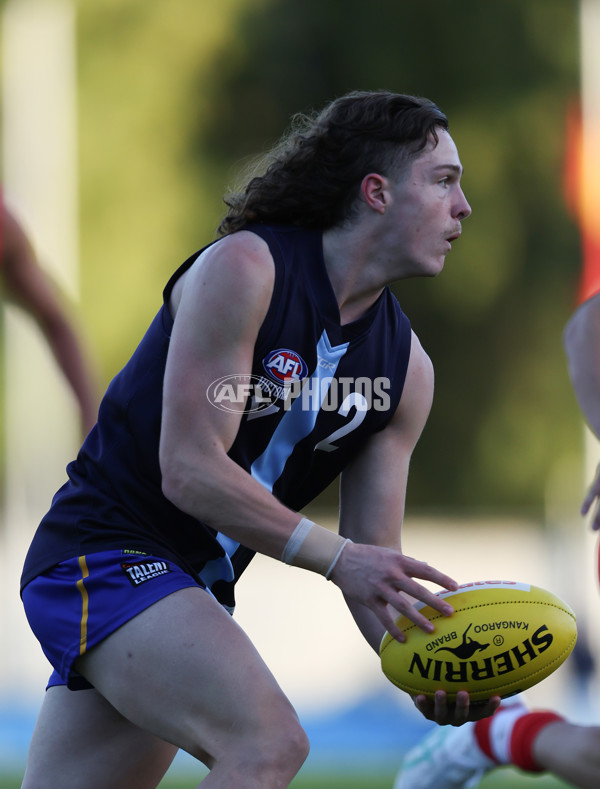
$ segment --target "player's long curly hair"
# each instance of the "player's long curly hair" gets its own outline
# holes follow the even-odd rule
[[[263,157],[242,188],[225,196],[224,201],[229,208],[218,229],[219,234],[224,235],[240,229],[250,222],[287,223],[305,227],[327,229],[343,223],[353,216],[360,185],[364,176],[370,172],[377,172],[383,175],[399,175],[404,164],[423,150],[431,135],[437,143],[437,129],[448,129],[448,119],[435,104],[428,99],[383,91],[368,92],[356,91],[336,99],[318,114],[294,116],[290,130],[274,148]]]

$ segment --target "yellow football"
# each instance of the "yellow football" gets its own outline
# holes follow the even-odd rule
[[[401,644],[386,632],[379,647],[383,672],[393,684],[413,696],[420,694],[432,697],[437,689],[444,689],[452,701],[459,690],[469,691],[471,701],[483,701],[494,695],[505,697],[524,691],[547,677],[561,665],[572,651],[577,638],[576,617],[570,607],[555,595],[541,588],[523,583],[507,581],[482,581],[462,585],[457,591],[444,591],[437,594],[454,607],[454,614],[448,618],[421,602],[414,606],[436,625],[434,633],[426,633],[402,615],[396,622],[406,635],[406,641]]]

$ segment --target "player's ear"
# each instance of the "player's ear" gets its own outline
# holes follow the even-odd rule
[[[361,183],[361,196],[365,203],[372,209],[381,214],[383,214],[389,202],[388,180],[383,176],[377,173],[370,173],[365,175]]]

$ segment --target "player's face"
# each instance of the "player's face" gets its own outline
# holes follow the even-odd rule
[[[401,259],[401,276],[434,276],[442,270],[446,256],[451,249],[452,242],[458,238],[461,232],[461,221],[470,215],[471,210],[460,185],[462,168],[455,143],[447,132],[438,130],[438,144],[432,139],[399,180],[390,182],[391,202],[388,227],[394,239],[395,250]]]

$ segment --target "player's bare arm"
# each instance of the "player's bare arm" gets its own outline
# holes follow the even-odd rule
[[[176,289],[171,307],[175,318],[165,375],[160,457],[164,493],[177,507],[253,549],[278,559],[300,516],[285,507],[227,455],[237,433],[242,414],[224,411],[215,408],[207,401],[206,392],[211,382],[225,375],[250,374],[252,367],[253,348],[270,303],[274,279],[274,264],[266,244],[254,233],[240,232],[222,240],[207,250],[185,275],[181,288]]]
[[[600,294],[596,294],[581,305],[568,322],[564,334],[564,344],[567,357],[569,374],[578,403],[587,422],[596,437],[600,439]],[[586,515],[595,503],[600,502],[600,466],[587,492],[581,508],[582,515]],[[596,530],[600,529],[600,511],[597,507],[592,522],[592,527]]]
[[[2,271],[7,300],[22,308],[35,320],[43,334],[58,364],[70,385],[79,403],[83,434],[89,431],[96,421],[98,402],[94,377],[81,346],[75,327],[61,293],[47,273],[39,265],[33,248],[22,227],[12,214],[3,205],[2,228],[3,234]]]
[[[247,232],[240,232],[227,237],[206,251],[187,273],[181,287],[175,290],[171,306],[175,319],[165,373],[160,451],[163,494],[180,509],[251,549],[278,559],[285,558],[284,550],[299,527],[300,515],[286,507],[227,454],[239,429],[242,412],[227,412],[216,409],[207,401],[206,392],[212,382],[226,375],[250,374],[255,343],[269,306],[273,290],[274,264],[267,246],[257,235]],[[338,550],[342,539],[313,523],[310,539],[298,538],[292,541],[293,563],[324,574]]]
[[[565,329],[564,340],[569,372],[577,399],[585,418],[595,435],[600,439],[600,293],[583,303],[570,319]]]
[[[386,628],[399,640],[405,638],[394,622],[394,612],[403,612],[423,629],[430,629],[432,624],[412,608],[412,601],[407,595],[425,602],[445,614],[453,610],[414,578],[430,581],[446,588],[455,588],[455,581],[427,564],[401,554],[400,530],[403,518],[410,458],[428,417],[432,402],[434,381],[432,364],[413,332],[408,368],[402,397],[395,414],[386,429],[372,436],[360,455],[343,473],[341,479],[341,509],[340,532],[353,541],[343,552],[331,578],[345,591],[348,604],[365,638],[376,651]],[[349,589],[347,578],[359,577],[365,563],[361,554],[373,552],[372,546],[379,546],[389,550],[378,552],[370,565],[375,593],[365,605],[358,603]]]
[[[3,233],[3,274],[6,291],[6,299],[22,307],[38,319],[48,316],[55,312],[56,295],[53,291],[47,276],[39,269],[32,246],[20,225],[6,207],[3,207],[2,227]]]

